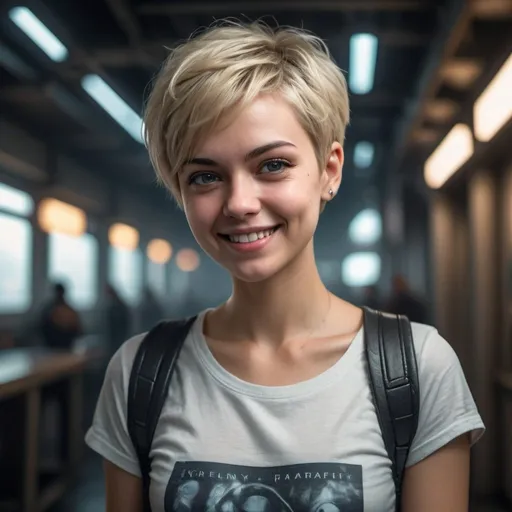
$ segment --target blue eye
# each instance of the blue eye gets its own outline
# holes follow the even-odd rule
[[[262,171],[270,173],[278,173],[284,170],[284,167],[288,167],[291,165],[286,162],[282,160],[273,160],[266,162],[261,168]]]
[[[209,173],[200,173],[194,175],[190,177],[189,182],[190,184],[199,185],[208,185],[213,183],[217,180],[217,176],[215,174]]]

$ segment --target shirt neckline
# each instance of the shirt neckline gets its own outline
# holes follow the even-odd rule
[[[233,392],[260,399],[279,400],[309,396],[324,389],[341,378],[349,367],[363,339],[363,328],[359,329],[346,351],[335,364],[316,376],[298,383],[282,386],[267,386],[250,383],[237,377],[225,369],[214,357],[203,333],[204,321],[206,314],[210,310],[206,309],[199,314],[190,332],[192,345],[195,353],[202,365],[219,384]]]

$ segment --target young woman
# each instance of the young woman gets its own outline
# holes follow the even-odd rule
[[[295,29],[271,30],[260,24],[216,26],[172,51],[157,79],[145,115],[146,142],[157,173],[183,208],[193,234],[203,250],[232,274],[232,297],[217,307],[200,313],[184,344],[153,440],[150,495],[153,512],[192,510],[394,511],[394,484],[369,385],[364,354],[361,310],[332,294],[323,285],[314,260],[313,237],[323,207],[335,197],[341,183],[345,129],[350,118],[346,81],[319,38]],[[403,487],[403,512],[466,512],[468,508],[470,448],[484,429],[455,353],[432,326],[412,324],[419,371],[421,402],[418,430],[408,458]],[[127,388],[134,357],[144,335],[126,341],[110,362],[87,443],[105,459],[107,511],[141,512],[141,472],[127,429]],[[264,481],[266,492],[251,494],[250,487]]]

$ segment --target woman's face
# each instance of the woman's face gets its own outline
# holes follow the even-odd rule
[[[184,210],[194,236],[203,250],[238,279],[249,282],[262,281],[281,271],[301,254],[311,243],[318,222],[321,200],[330,200],[329,190],[337,191],[341,178],[343,151],[338,143],[333,143],[325,168],[320,170],[312,143],[298,121],[291,107],[278,95],[267,95],[259,97],[239,114],[226,128],[212,132],[196,150],[192,159],[184,166],[179,177]]]

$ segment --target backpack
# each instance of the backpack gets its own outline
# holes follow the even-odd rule
[[[364,307],[364,342],[370,385],[380,427],[388,456],[391,461],[396,498],[396,510],[400,511],[402,480],[408,454],[417,428],[420,403],[418,373],[410,323],[407,317],[380,312]],[[150,451],[153,437],[163,405],[167,397],[170,383],[178,357],[186,337],[196,317],[183,320],[161,322],[145,336],[135,357],[129,381],[127,415],[128,431],[138,457],[142,476],[144,507],[144,512],[151,512],[149,495],[151,460]]]

